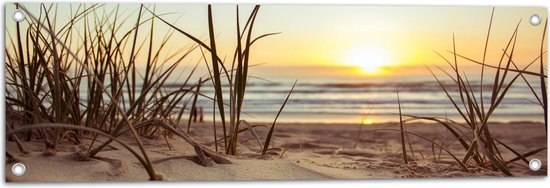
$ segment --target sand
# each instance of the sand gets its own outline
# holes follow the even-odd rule
[[[165,180],[172,181],[227,180],[289,180],[403,178],[422,178],[433,177],[446,178],[469,177],[498,177],[505,176],[500,172],[470,165],[467,172],[463,170],[446,153],[441,151],[435,146],[435,159],[431,143],[410,135],[412,151],[407,147],[410,162],[405,165],[402,158],[399,132],[374,130],[389,127],[385,125],[363,125],[361,134],[357,143],[358,125],[330,124],[279,124],[276,128],[272,145],[273,149],[269,151],[267,156],[259,156],[260,147],[256,139],[247,131],[240,134],[239,156],[226,156],[233,164],[214,164],[210,168],[199,165],[192,146],[177,137],[168,139],[169,147],[163,137],[155,138],[141,138],[156,171],[162,174]],[[45,151],[44,143],[37,140],[22,143],[30,153],[26,154],[19,152],[15,143],[9,140],[6,144],[7,151],[15,155],[17,161],[27,165],[26,175],[19,177],[12,175],[10,167],[15,163],[8,160],[5,172],[9,182],[74,182],[119,181],[148,181],[147,173],[137,160],[126,150],[118,144],[99,153],[96,158],[87,158],[79,157],[78,152],[86,151],[89,140],[85,140],[79,145],[65,139],[54,154]],[[539,123],[517,122],[508,124],[493,123],[489,125],[493,136],[521,153],[525,153],[547,145],[544,125]],[[444,143],[456,155],[462,157],[466,151],[452,139],[451,134],[439,125],[417,123],[405,125],[407,130]],[[526,164],[520,161],[508,165],[514,176],[547,176],[547,151],[543,151],[527,159],[538,158],[543,162],[543,168],[536,172],[529,170]],[[214,150],[212,123],[197,123],[192,126],[190,134],[196,140]],[[516,155],[502,147],[503,159],[512,159]],[[267,134],[268,127],[256,127],[257,134],[262,138]],[[137,150],[137,146],[130,135],[120,137]],[[396,125],[388,128],[398,128]],[[219,134],[222,127],[218,127]]]

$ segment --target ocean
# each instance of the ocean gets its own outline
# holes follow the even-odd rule
[[[336,123],[359,124],[365,119],[371,119],[374,123],[395,122],[399,121],[398,110],[397,92],[398,90],[403,114],[407,115],[448,118],[458,122],[464,122],[445,93],[431,75],[390,76],[392,75],[361,77],[348,75],[308,74],[306,70],[303,74],[275,72],[263,75],[258,71],[249,78],[247,85],[241,118],[250,122],[272,123],[293,84],[297,79],[297,84],[277,122],[284,123]],[[538,122],[544,122],[543,109],[537,104],[537,100],[523,79],[519,77],[506,94],[502,102],[488,121],[495,122],[527,121]],[[493,81],[493,72],[487,71],[483,87],[483,99],[486,112],[490,104]],[[449,93],[463,110],[458,88],[454,87],[451,79],[444,75],[438,75]],[[198,106],[203,108],[205,121],[212,121],[213,100],[203,97],[199,97],[197,102]],[[183,83],[183,79],[173,75],[162,90],[166,92],[174,91]],[[477,102],[480,102],[479,94],[480,86],[479,77],[468,77],[475,94]],[[207,96],[214,97],[213,85],[209,80],[201,88],[201,93]],[[531,76],[526,76],[535,91],[540,97],[540,83],[537,77]],[[229,104],[228,84],[224,82],[223,86],[225,103]],[[82,87],[81,92],[82,103],[86,101],[87,89]],[[198,81],[198,77],[193,77],[188,84],[192,85]],[[229,108],[225,107],[227,118],[229,113]],[[516,76],[512,73],[509,77]],[[183,100],[179,106],[183,106]],[[219,115],[216,120],[220,120]]]
[[[246,90],[242,119],[252,122],[272,122],[296,78],[297,84],[277,122],[296,123],[359,123],[366,118],[378,123],[399,121],[398,110],[397,92],[398,90],[403,114],[418,116],[441,117],[460,122],[464,121],[447,96],[432,76],[425,76],[394,77],[390,76],[383,77],[359,78],[351,76],[331,77],[301,76],[294,78],[290,76],[274,78],[264,78],[268,80],[250,78]],[[514,83],[489,121],[496,122],[525,121],[544,121],[543,109],[535,102],[538,101],[520,76]],[[445,76],[439,76],[449,93],[463,109],[458,88],[452,87],[452,80]],[[491,100],[492,86],[492,77],[484,78],[483,88],[483,100],[487,111]],[[207,118],[211,118],[212,108],[212,100],[201,98],[197,103],[203,107]],[[468,78],[475,91],[476,99],[480,103],[479,93],[480,87],[479,78]],[[526,77],[532,85],[533,89],[540,95],[540,84],[535,77]],[[205,85],[200,91],[209,96],[213,96],[213,88]],[[228,91],[227,84],[224,90]],[[224,99],[229,98],[226,94]]]

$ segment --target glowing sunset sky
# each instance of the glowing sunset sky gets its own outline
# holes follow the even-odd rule
[[[262,5],[256,20],[253,32],[255,36],[273,32],[282,32],[281,34],[269,37],[258,42],[252,52],[252,62],[257,63],[264,63],[268,66],[354,66],[363,68],[363,73],[403,74],[401,67],[412,73],[424,70],[423,65],[440,64],[444,61],[432,51],[435,50],[450,58],[451,54],[445,52],[452,49],[452,35],[455,34],[457,52],[477,60],[481,60],[492,7],[381,6],[288,5]],[[545,8],[523,7],[519,8],[505,7],[496,7],[489,44],[487,61],[496,64],[517,23],[521,20],[514,60],[522,67],[538,56],[544,23],[536,27],[530,25],[528,19],[534,12],[546,19],[547,13]],[[157,4],[155,8],[157,13],[174,13],[162,16],[180,28],[206,41],[208,40],[207,9],[206,4]],[[218,45],[220,56],[231,59],[235,44],[235,5],[213,5],[215,29],[219,40]],[[128,27],[134,26],[139,4],[121,4],[121,18],[130,17],[126,22]],[[191,42],[182,35],[176,33],[170,43],[171,53]],[[155,24],[156,43],[160,41],[170,29],[163,23],[157,20]],[[58,8],[58,23],[66,23],[70,8],[67,4],[60,4]],[[251,5],[240,5],[241,24],[244,24],[252,7]],[[6,19],[6,27],[13,36],[15,23],[10,19]],[[15,6],[7,3],[6,10],[6,18],[10,18]],[[37,4],[24,4],[33,12],[39,13]],[[195,62],[201,58],[198,49],[191,59]],[[113,9],[114,4],[104,6],[106,13]],[[146,24],[141,31],[146,32],[150,24]],[[143,12],[145,19],[152,16],[147,12]],[[474,64],[462,60],[465,66]],[[100,9],[97,14],[102,15],[104,10]],[[72,10],[76,10],[77,4],[73,4]],[[152,9],[154,5],[146,5]]]

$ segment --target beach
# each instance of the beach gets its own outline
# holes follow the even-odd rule
[[[396,129],[398,125],[363,125],[357,144],[358,125],[348,124],[277,124],[272,143],[272,147],[264,157],[260,155],[259,144],[249,131],[239,134],[238,156],[226,156],[233,164],[213,164],[209,167],[199,165],[192,146],[177,137],[168,138],[169,148],[164,138],[141,138],[156,171],[162,175],[164,180],[173,181],[242,180],[308,180],[331,179],[375,179],[398,178],[450,178],[473,177],[498,177],[505,176],[500,172],[470,164],[467,171],[460,168],[450,156],[436,146],[433,152],[431,142],[409,135],[412,150],[407,146],[409,162],[405,165],[402,158],[399,132],[379,129]],[[18,161],[26,165],[27,173],[19,178],[11,173],[12,162],[6,163],[6,181],[23,182],[85,182],[118,181],[144,181],[149,180],[146,171],[130,153],[119,145],[114,143],[102,151],[94,158],[81,157],[78,153],[87,150],[87,139],[81,139],[83,144],[76,144],[64,139],[54,154],[45,152],[44,144],[38,140],[23,143],[29,154],[19,153],[15,142],[7,141],[7,151],[13,153]],[[514,122],[512,123],[494,123],[489,125],[493,137],[507,144],[518,152],[525,153],[542,146],[546,146],[546,137],[543,123]],[[405,124],[406,130],[431,139],[439,138],[456,156],[464,156],[465,151],[441,125],[422,123]],[[537,172],[530,171],[525,163],[518,161],[508,165],[510,170],[514,176],[547,176],[547,151],[542,151],[526,159],[536,158],[542,161],[543,167]],[[214,149],[212,123],[197,123],[192,125],[190,135],[205,146]],[[513,153],[499,146],[505,161],[516,157]],[[120,138],[137,150],[137,146],[130,135],[124,135]],[[267,134],[268,128],[258,126],[254,128],[261,139]]]
[[[269,180],[384,179],[407,178],[517,177],[547,176],[547,128],[548,122],[546,24],[541,22],[547,15],[545,7],[460,7],[280,5],[145,4],[11,3],[6,5],[6,12],[22,14],[25,20],[6,19],[5,81],[6,182],[80,182]],[[15,176],[11,171],[16,163],[26,165],[25,175]],[[533,159],[539,159],[543,168],[534,171],[528,166]],[[520,22],[537,18],[538,24]]]

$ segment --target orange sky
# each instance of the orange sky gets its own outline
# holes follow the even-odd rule
[[[451,58],[447,50],[452,50],[452,35],[455,34],[457,52],[477,60],[481,60],[492,7],[383,6],[286,5],[263,5],[260,9],[253,32],[255,36],[272,32],[283,32],[278,35],[269,37],[256,43],[252,51],[252,64],[266,63],[262,66],[349,66],[364,67],[362,72],[360,67],[352,74],[413,74],[426,71],[422,65],[444,65],[443,60],[432,51],[435,50]],[[547,15],[546,8],[522,7],[518,8],[508,7],[496,7],[486,60],[492,64],[496,64],[517,23],[521,19],[516,49],[516,63],[523,66],[538,56],[543,25],[531,26],[528,21],[532,14],[537,13],[545,19]],[[157,4],[155,8],[157,13],[173,13],[163,17],[182,29],[207,41],[207,6],[203,4]],[[231,58],[235,44],[235,5],[213,5],[214,21],[221,56]],[[169,45],[165,57],[192,42],[180,34],[175,34]],[[120,17],[130,17],[126,24],[129,28],[135,23],[134,18],[139,8],[138,4],[123,4]],[[156,45],[170,29],[164,23],[156,22]],[[70,11],[68,4],[58,4],[59,23],[63,23]],[[253,6],[245,5],[240,7],[242,24]],[[6,4],[6,18],[10,18],[14,8],[13,4]],[[6,19],[7,30],[13,33],[15,23],[10,19]],[[189,60],[194,63],[200,59],[200,52],[196,51]],[[36,4],[27,4],[30,11],[38,13]],[[104,5],[105,13],[114,8],[114,4]],[[470,66],[474,64],[460,60],[461,65]],[[148,26],[143,26],[143,32],[148,31]],[[144,17],[150,17],[149,13],[144,13]]]

